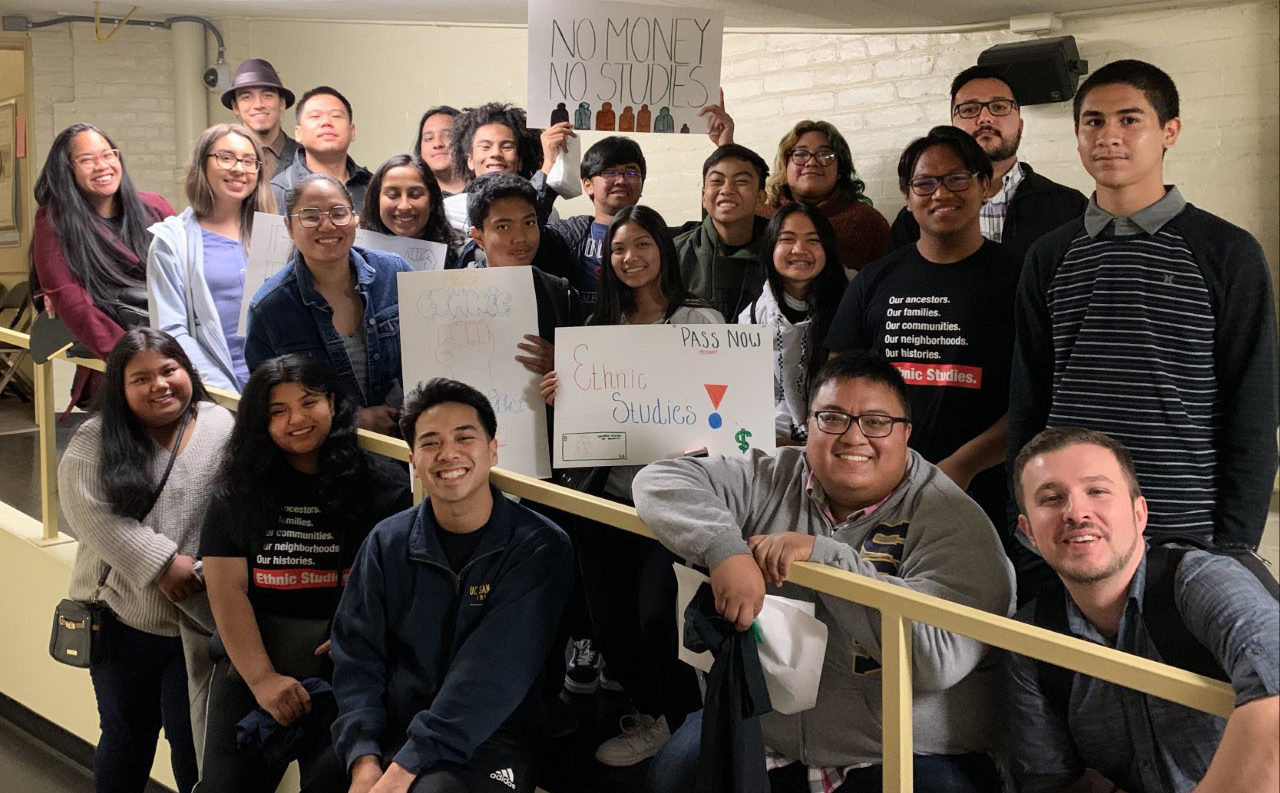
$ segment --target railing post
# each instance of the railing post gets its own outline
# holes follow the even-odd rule
[[[50,542],[57,540],[60,527],[57,482],[56,415],[53,395],[54,387],[53,362],[49,360],[44,363],[33,363],[36,420],[38,425],[38,433],[41,509],[41,520],[43,527],[43,541]]]
[[[886,793],[911,793],[913,789],[912,621],[900,615],[882,609],[881,651],[882,657],[883,789]]]

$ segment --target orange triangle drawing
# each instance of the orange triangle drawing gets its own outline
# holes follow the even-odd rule
[[[714,409],[718,409],[720,403],[727,389],[728,385],[707,384],[703,384],[711,400]]]

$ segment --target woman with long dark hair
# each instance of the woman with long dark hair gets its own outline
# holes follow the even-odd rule
[[[189,793],[196,780],[196,752],[192,736],[192,711],[202,712],[189,698],[183,639],[212,629],[212,620],[195,556],[209,492],[233,420],[229,412],[208,400],[199,377],[176,339],[146,327],[127,331],[110,352],[96,412],[73,436],[59,466],[59,495],[62,511],[79,542],[69,597],[101,600],[109,609],[100,635],[106,651],[90,668],[103,733],[94,756],[94,789],[99,793],[140,793],[146,787],[159,730],[163,724],[180,793]],[[207,643],[197,638],[187,652],[192,658],[207,657]]]
[[[759,256],[767,281],[760,297],[739,316],[739,323],[768,325],[774,336],[775,366],[774,370],[775,426],[778,444],[804,443],[807,424],[809,382],[828,357],[823,344],[844,293],[846,282],[839,264],[839,250],[834,230],[820,209],[808,203],[786,204],[773,216],[764,234]]]
[[[238,393],[250,375],[244,357],[244,338],[238,331],[249,240],[255,212],[275,213],[274,197],[262,172],[262,151],[254,135],[240,124],[224,123],[208,128],[197,142],[185,178],[185,192],[191,206],[176,217],[170,217],[150,228],[154,236],[148,255],[148,293],[151,325],[174,335],[183,346],[207,384]]]
[[[148,324],[145,273],[146,254],[151,241],[150,225],[175,213],[167,201],[157,193],[136,192],[118,148],[104,132],[91,124],[77,123],[57,134],[33,190],[38,207],[30,252],[32,291],[40,307],[63,320],[83,346],[93,355],[105,359],[127,328]],[[98,375],[81,367],[73,384],[73,402],[84,404],[97,388]]]
[[[438,242],[448,247],[446,264],[454,260],[462,241],[456,237],[445,216],[441,189],[435,177],[424,162],[401,153],[389,158],[375,173],[366,192],[360,219],[360,228],[379,233]]]
[[[357,448],[356,406],[332,368],[319,359],[287,354],[258,365],[243,392],[235,425],[202,532],[201,553],[224,656],[217,660],[211,685],[201,791],[274,791],[289,761],[237,746],[236,725],[259,706],[279,725],[289,725],[306,717],[325,719],[310,692],[333,673],[328,653],[329,629],[349,567],[362,540],[378,521],[411,505],[406,472]],[[327,722],[305,732],[318,738],[298,751],[304,791],[347,791],[347,775],[331,747]]]
[[[675,602],[675,580],[671,565],[677,559],[660,546],[645,539],[581,518],[575,536],[584,590],[599,651],[608,662],[599,685],[615,680],[630,694],[636,713],[623,716],[621,734],[602,743],[594,754],[599,762],[616,768],[634,765],[655,754],[672,732],[701,702],[692,670],[677,659],[675,616],[659,604]],[[663,216],[648,207],[637,205],[618,211],[608,229],[603,242],[601,276],[596,311],[588,320],[588,325],[724,324],[722,314],[685,290],[674,244]],[[642,466],[614,466],[600,471],[586,488],[611,500],[631,505],[632,482]],[[555,370],[542,379],[542,394],[553,404],[559,381]],[[575,647],[575,656],[583,656],[586,648]]]
[[[453,127],[456,117],[460,115],[460,111],[448,105],[430,107],[419,120],[418,131],[410,150],[413,154],[413,158],[425,164],[435,177],[445,197],[464,191],[466,186],[464,179],[455,166],[454,157]]]

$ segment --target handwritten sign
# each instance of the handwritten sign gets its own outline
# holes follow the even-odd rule
[[[716,101],[719,87],[723,36],[723,13],[693,8],[579,0],[529,0],[528,114],[531,126],[544,126],[570,120],[575,128],[623,132],[686,133],[706,127],[696,114],[703,106]]]
[[[712,454],[741,455],[753,447],[773,452],[775,445],[772,381],[772,335],[761,325],[625,325],[558,329],[554,361],[560,385],[556,394],[553,448],[556,467],[581,467],[647,463],[704,447]]]
[[[540,478],[551,477],[545,405],[539,391],[540,379],[514,360],[524,334],[538,334],[536,310],[531,267],[514,267],[398,273],[398,282],[403,378],[406,393],[413,387],[434,377],[446,377],[468,383],[488,396],[498,420],[499,465],[505,469]]]
[[[238,330],[239,335],[246,335],[248,303],[268,278],[284,268],[293,252],[293,245],[282,216],[257,212],[255,216],[252,236],[250,241]],[[363,248],[395,253],[403,258],[417,271],[444,269],[447,253],[447,245],[426,240],[388,235],[357,228],[354,245]]]

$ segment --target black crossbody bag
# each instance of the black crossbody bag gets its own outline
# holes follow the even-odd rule
[[[86,668],[102,660],[104,644],[101,629],[107,606],[99,598],[111,570],[109,564],[101,574],[91,600],[62,599],[55,608],[49,648],[49,653],[54,660],[77,668]],[[192,410],[190,408],[185,414],[165,470],[152,495],[150,503],[142,513],[143,517],[152,510],[167,481],[177,456]]]

